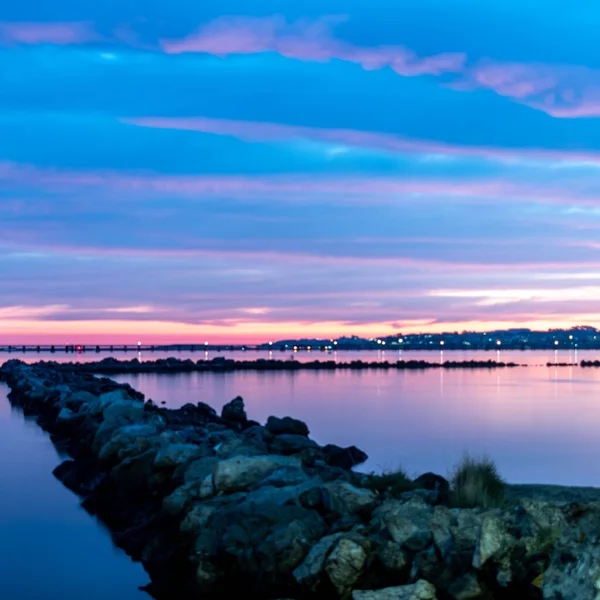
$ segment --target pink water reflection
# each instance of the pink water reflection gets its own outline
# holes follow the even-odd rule
[[[269,415],[292,415],[307,422],[315,439],[321,443],[356,444],[371,456],[363,470],[381,470],[402,466],[413,474],[429,470],[445,474],[465,452],[487,453],[495,459],[506,478],[513,482],[533,482],[600,486],[600,370],[573,367],[549,368],[545,366],[503,370],[405,371],[267,372],[199,373],[172,375],[143,374],[117,377],[121,381],[127,381],[157,402],[165,401],[174,407],[190,402],[204,401],[219,409],[228,400],[239,394],[245,398],[249,417],[264,422]]]

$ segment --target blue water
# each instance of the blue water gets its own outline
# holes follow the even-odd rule
[[[357,445],[371,456],[362,470],[384,471],[400,467],[415,475],[431,470],[446,476],[465,453],[490,455],[497,463],[501,472],[509,482],[600,486],[600,368],[532,366],[521,368],[501,369],[402,371],[391,370],[199,373],[177,374],[146,374],[119,376],[118,381],[128,382],[154,400],[176,408],[184,403],[203,401],[217,408],[239,394],[245,398],[248,417],[264,423],[269,415],[291,415],[307,422],[315,440],[322,444]]]
[[[62,461],[46,434],[34,422],[25,420],[21,412],[12,410],[6,396],[8,389],[0,383],[0,600],[149,600],[149,596],[137,589],[149,581],[140,564],[134,563],[122,552],[113,547],[109,534],[79,506],[78,498],[53,477],[52,470]]]

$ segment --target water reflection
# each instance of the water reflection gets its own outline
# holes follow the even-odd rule
[[[464,452],[487,453],[496,459],[503,474],[512,482],[536,482],[578,485],[600,485],[600,444],[597,433],[600,428],[599,370],[543,366],[524,369],[419,371],[335,371],[200,373],[169,375],[144,374],[118,377],[119,381],[127,381],[157,402],[165,401],[171,406],[179,406],[187,402],[205,401],[218,409],[237,394],[245,397],[249,417],[264,422],[271,413],[279,416],[290,414],[307,421],[317,442],[359,446],[371,456],[364,470],[380,470],[403,465],[411,474],[431,470],[445,474]]]
[[[147,583],[147,577],[140,565],[134,563],[123,553],[113,547],[108,533],[80,508],[78,499],[53,477],[52,470],[61,461],[49,439],[33,421],[27,421],[19,411],[12,410],[6,396],[7,388],[0,384],[0,598],[11,600],[104,600],[111,598],[122,600],[149,600],[149,596],[138,590],[139,586]]]

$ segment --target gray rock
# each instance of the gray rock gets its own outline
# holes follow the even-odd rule
[[[402,547],[402,546],[391,540],[385,540],[379,544],[377,552],[377,557],[384,568],[388,571],[395,573],[399,573],[408,572],[410,564],[409,558],[406,551]]]
[[[348,597],[352,588],[359,578],[362,573],[367,557],[367,553],[362,545],[350,539],[343,538],[338,541],[337,544],[329,555],[326,560],[325,569],[334,588],[337,592],[338,596],[342,599]]]
[[[114,431],[109,439],[100,450],[97,457],[102,461],[108,463],[119,462],[127,457],[131,457],[141,453],[147,450],[154,445],[158,446],[158,439],[153,440],[149,439],[158,434],[156,427],[148,424],[142,424],[138,425],[129,425],[118,428]]]
[[[543,577],[542,591],[544,600],[597,600],[600,596],[600,511],[596,509],[588,509],[577,523],[566,529],[557,544],[552,557],[550,565]]]
[[[422,499],[416,497],[405,503],[395,500],[389,500],[383,503],[374,513],[375,523],[379,523],[380,527],[387,530],[393,541],[411,551],[418,552],[425,549],[432,543],[433,539],[431,528],[432,512],[432,507],[426,504]]]
[[[232,458],[238,456],[260,456],[268,453],[268,448],[266,444],[256,440],[248,439],[244,437],[230,437],[218,443],[215,447],[216,454],[219,458],[224,459]]]
[[[352,600],[436,600],[436,591],[433,585],[424,580],[418,580],[415,584],[388,588],[370,591],[364,590],[356,590],[352,592]]]
[[[185,483],[190,483],[196,481],[202,481],[208,476],[212,476],[215,466],[219,461],[215,456],[209,456],[195,460],[184,466],[184,473],[183,478]]]
[[[454,600],[477,600],[485,598],[486,594],[474,573],[467,573],[452,583],[447,590],[450,597]]]
[[[275,437],[272,443],[272,450],[277,453],[288,455],[298,453],[304,450],[310,450],[319,449],[319,445],[317,443],[305,436],[296,434],[283,434],[275,436]]]
[[[155,461],[155,467],[160,470],[173,470],[179,466],[205,457],[205,451],[201,446],[190,444],[171,444],[159,451]]]
[[[57,421],[63,423],[73,420],[73,418],[77,416],[73,411],[68,408],[64,407],[60,410],[60,411],[57,417]]]
[[[278,418],[270,415],[267,422],[266,427],[273,435],[290,434],[294,434],[308,436],[309,434],[309,430],[306,424],[299,420],[290,417]]]
[[[239,396],[223,406],[221,417],[226,420],[237,423],[244,424],[248,421],[244,406],[243,398]]]
[[[282,467],[301,467],[301,462],[294,457],[289,457],[266,455],[267,456],[243,457],[237,457],[219,462],[214,468],[213,480],[216,492],[227,494],[247,489],[256,484]]]
[[[287,466],[278,468],[277,470],[260,482],[260,485],[265,486],[284,487],[298,485],[307,482],[309,478],[301,467],[289,467]]]
[[[362,510],[369,510],[373,508],[377,502],[378,498],[376,493],[364,488],[358,488],[345,481],[335,481],[322,486],[321,491],[323,504],[326,509],[341,516],[349,514],[354,514]]]
[[[338,534],[329,535],[322,538],[313,546],[301,565],[294,570],[293,575],[297,582],[311,589],[315,589],[320,582],[321,577],[325,568],[325,562],[333,546],[343,537],[344,533],[336,533]]]
[[[517,543],[515,537],[510,533],[506,515],[502,513],[492,513],[484,516],[473,558],[473,566],[477,569],[481,569],[490,559],[499,562],[508,556]]]

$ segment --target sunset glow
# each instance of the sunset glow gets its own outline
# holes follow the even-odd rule
[[[540,329],[600,324],[600,144],[600,65],[595,62],[593,18],[554,1],[543,11],[533,11],[511,0],[482,8],[460,2],[451,8],[440,0],[413,3],[309,2],[293,10],[265,1],[228,0],[218,12],[201,4],[158,2],[165,16],[141,20],[128,0],[120,8],[80,5],[75,18],[72,4],[65,0],[50,5],[39,19],[19,3],[1,9],[0,32],[0,343],[232,343],[253,343],[286,338],[384,335],[525,327]],[[554,42],[559,25],[563,38]]]

